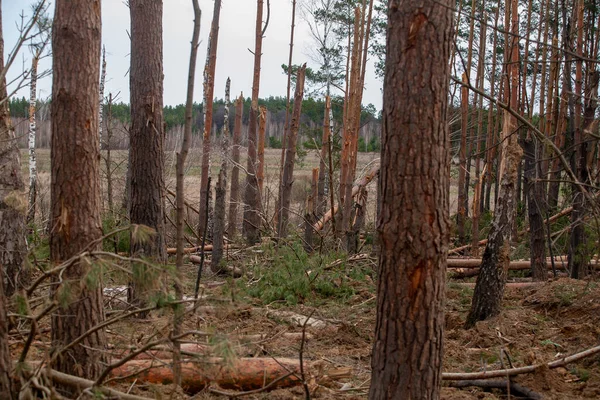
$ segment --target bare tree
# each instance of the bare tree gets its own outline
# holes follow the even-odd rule
[[[225,229],[226,203],[227,171],[229,162],[229,119],[230,97],[230,79],[228,78],[226,82],[225,95],[225,102],[224,121],[221,146],[222,150],[221,158],[222,156],[221,166],[215,191],[216,192],[215,205],[215,215],[213,227],[213,247],[211,269],[217,273],[220,269],[220,265],[223,254],[223,249]]]
[[[278,228],[277,233],[279,238],[285,238],[287,235],[287,229],[291,200],[291,196],[293,181],[293,175],[296,152],[296,144],[300,120],[302,103],[304,92],[304,87],[306,63],[298,71],[296,81],[296,86],[294,100],[294,108],[291,120],[290,133],[287,143],[282,181],[281,199],[279,201],[280,207],[278,221]]]
[[[57,0],[55,7],[52,45],[53,49],[52,126],[51,193],[52,227],[50,239],[51,262],[58,264],[87,249],[96,247],[102,235],[100,212],[99,158],[98,133],[99,111],[98,104],[101,40],[101,17],[99,0],[87,0],[74,3],[68,0]],[[98,268],[91,259],[76,260],[58,279],[63,283],[54,296],[68,299],[66,306],[62,300],[58,309],[52,316],[52,347],[58,349],[70,343],[104,320],[101,281]],[[95,379],[103,369],[106,340],[104,330],[100,329],[88,335],[57,358],[52,367],[68,374]]]
[[[177,252],[176,257],[176,265],[177,271],[175,283],[176,298],[180,302],[183,298],[183,268],[184,246],[184,208],[185,204],[184,179],[184,171],[185,163],[189,150],[192,135],[193,115],[193,96],[195,81],[195,76],[197,57],[197,51],[199,42],[201,18],[201,11],[197,0],[192,0],[194,12],[194,26],[191,44],[185,115],[185,119],[184,134],[180,151],[177,155],[176,168],[176,230],[177,228],[176,239]],[[181,386],[182,381],[181,370],[181,350],[179,341],[174,340],[174,364],[173,373],[177,386]],[[173,336],[176,337],[182,334],[183,314],[183,309],[178,307],[175,311],[173,330]]]
[[[208,196],[208,179],[210,171],[211,136],[213,108],[214,80],[216,66],[221,4],[221,0],[215,0],[214,5],[213,16],[207,51],[207,57],[204,72],[204,100],[203,104],[204,116],[203,149],[202,155],[201,184],[199,214],[199,236],[202,236],[205,230],[206,220],[206,200]]]
[[[262,42],[264,34],[268,25],[268,17],[263,28],[262,20],[264,0],[257,0],[257,8],[254,57],[254,65],[251,106],[249,119],[248,140],[248,152],[246,178],[246,185],[244,195],[244,204],[243,233],[246,241],[249,245],[253,245],[259,242],[260,238],[260,227],[261,223],[260,206],[260,194],[258,186],[257,171],[257,129],[259,113],[258,101],[260,82],[260,75],[262,51]],[[269,0],[267,0],[267,17],[269,14]]]
[[[238,205],[240,198],[239,193],[240,149],[243,112],[243,106],[244,100],[242,92],[235,103],[235,116],[232,151],[232,164],[233,164],[231,176],[230,201],[228,223],[227,231],[230,237],[236,236],[237,231],[238,209]]]
[[[448,98],[448,84],[453,15],[451,9],[453,2],[449,0],[418,0],[390,4],[388,15],[387,59],[384,86],[382,154],[379,187],[382,207],[377,220],[380,246],[377,315],[372,362],[372,375],[369,399],[439,399],[440,395],[444,321],[443,308],[445,293],[446,263],[449,228],[449,152],[450,144],[446,113]]]

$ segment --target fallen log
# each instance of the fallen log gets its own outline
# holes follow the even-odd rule
[[[48,368],[47,367],[44,371],[53,381],[62,385],[72,387],[80,390],[84,390],[94,386],[95,382],[90,380],[70,375]],[[104,387],[99,387],[95,386],[94,390],[113,398],[128,400],[150,400],[150,398],[133,395],[115,390],[115,389]]]
[[[186,254],[195,253],[200,251],[200,246],[195,246],[197,247],[184,248],[184,254]],[[176,248],[167,248],[167,254],[170,255],[175,255],[176,253]],[[238,246],[230,244],[225,244],[223,249],[233,249],[238,248]],[[204,251],[212,251],[213,247],[212,243],[204,246]]]
[[[480,372],[464,373],[442,373],[442,380],[470,380],[494,378],[499,378],[518,375],[528,373],[532,373],[541,368],[545,368],[554,369],[580,360],[593,355],[600,353],[600,345],[586,350],[551,362],[528,366],[508,369],[484,371]]]
[[[327,327],[328,323],[322,320],[306,316],[289,311],[279,311],[272,310],[267,313],[267,317],[274,318],[287,321],[288,322],[295,326],[302,327],[307,326],[305,327],[323,328]]]
[[[299,360],[282,358],[277,359],[265,358],[243,358],[231,360],[225,360],[221,358],[207,358],[202,360],[183,362],[181,366],[182,372],[182,387],[187,394],[195,394],[206,388],[209,384],[214,383],[225,389],[238,390],[249,390],[260,389],[275,382],[269,389],[295,386],[302,384]],[[151,360],[132,360],[122,366],[111,371],[111,377],[115,380],[133,381],[157,384],[173,384],[173,372],[169,361]],[[351,376],[351,369],[345,368],[343,375],[336,369],[326,372],[323,377],[338,379]],[[310,374],[311,365],[306,362],[303,367],[306,375]]]
[[[374,167],[365,175],[359,181],[355,183],[352,189],[352,197],[354,197],[360,193],[361,189],[367,186],[378,174],[380,169],[379,165]],[[339,209],[339,205],[324,214],[322,218],[313,224],[313,229],[318,232],[324,227],[327,222],[331,220],[333,213],[337,213]]]
[[[505,287],[510,288],[524,288],[536,286],[541,285],[547,283],[545,282],[508,282],[510,283],[506,283]],[[474,288],[476,284],[477,283],[465,282],[453,282],[452,285],[455,286]]]
[[[509,390],[512,395],[522,397],[533,400],[542,400],[544,396],[530,389],[516,383],[505,380],[466,380],[464,381],[454,381],[449,384],[449,387],[460,388],[464,388],[474,386],[486,389],[500,389],[506,392]]]

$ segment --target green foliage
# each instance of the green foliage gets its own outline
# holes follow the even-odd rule
[[[274,136],[269,136],[268,141],[269,139],[269,147],[272,148],[276,149],[280,149],[282,148],[282,144],[281,140]]]
[[[128,253],[130,250],[130,234],[129,230],[122,230],[105,239],[102,246],[104,251],[124,252]],[[114,214],[105,214],[102,221],[104,235],[115,231],[120,228],[124,227],[123,222]]]
[[[350,279],[364,280],[366,275],[370,273],[359,268],[347,271],[345,262],[347,255],[331,252],[324,254],[309,254],[304,251],[300,240],[278,247],[270,246],[265,248],[265,254],[272,262],[266,265],[255,265],[253,273],[255,279],[250,285],[241,287],[251,296],[259,299],[264,303],[280,302],[288,305],[303,304],[309,303],[317,305],[327,299],[345,300],[354,294],[354,289],[349,283]],[[327,265],[338,259],[344,260],[341,264],[333,268],[328,268]]]

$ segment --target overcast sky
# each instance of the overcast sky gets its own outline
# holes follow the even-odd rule
[[[221,13],[215,84],[215,97],[223,98],[226,78],[231,77],[232,98],[242,91],[248,98],[251,92],[253,69],[253,55],[247,50],[254,48],[256,0],[223,0]],[[164,0],[163,32],[164,42],[164,103],[169,106],[185,102],[191,36],[193,25],[193,12],[191,0]],[[105,94],[120,92],[120,101],[129,102],[129,83],[128,76],[130,44],[127,32],[130,26],[129,11],[123,0],[102,0],[103,42],[107,52],[107,78]],[[287,80],[280,66],[288,62],[291,13],[291,0],[271,0],[271,18],[263,43],[260,97],[285,96]],[[5,60],[18,38],[17,24],[23,11],[31,16],[31,5],[36,0],[1,0],[3,9],[2,13],[5,44]],[[194,98],[196,102],[202,102],[202,72],[206,56],[206,48],[213,7],[213,0],[199,0],[202,11],[201,42],[198,55],[197,78]],[[309,53],[314,44],[305,22],[297,18],[294,63],[310,62]],[[369,62],[363,104],[373,103],[379,111],[382,103],[381,83],[373,74],[373,64]],[[30,52],[28,48],[24,48],[8,75],[8,82],[30,65]],[[52,78],[48,77],[38,83],[38,97],[49,98]],[[40,69],[52,67],[50,58],[41,63]],[[19,92],[19,96],[29,97],[27,89]],[[52,6],[50,16],[54,12]]]

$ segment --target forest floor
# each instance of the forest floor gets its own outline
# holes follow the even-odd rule
[[[202,300],[198,312],[185,318],[185,329],[209,333],[192,339],[207,347],[198,360],[201,365],[205,357],[220,357],[233,365],[241,357],[299,359],[302,339],[284,337],[283,333],[304,331],[307,336],[302,353],[312,398],[366,399],[370,380],[370,360],[376,314],[375,259],[365,257],[355,261],[340,254],[309,256],[296,246],[292,245],[276,250],[270,243],[253,249],[231,250],[227,263],[242,268],[247,275],[236,279],[214,276],[206,266],[201,287]],[[501,316],[479,323],[471,331],[463,328],[472,297],[472,288],[453,282],[448,283],[447,291],[443,371],[448,372],[473,372],[523,366],[549,362],[597,345],[600,337],[600,283],[561,278],[535,287],[507,289]],[[596,355],[576,363],[552,370],[542,368],[534,373],[517,376],[513,381],[539,393],[546,399],[600,398],[600,356]],[[127,319],[109,327],[108,338],[114,353],[139,347],[149,340],[169,336],[173,313],[163,309],[151,313],[147,320]],[[460,389],[447,387],[444,381],[442,399],[507,399],[505,392],[499,390],[487,391],[475,387]],[[131,379],[115,386],[121,390],[152,398],[171,398],[173,386],[138,383],[132,386]],[[292,399],[305,398],[303,386],[247,395],[251,399]],[[319,378],[327,369],[346,368],[350,372],[347,378],[322,383]],[[34,358],[43,357],[49,345],[49,334],[45,333],[35,344]],[[193,295],[196,267],[188,264],[185,270],[187,295]],[[195,395],[195,399],[215,399],[224,397],[207,389]],[[323,325],[303,327],[301,322],[310,315]],[[105,282],[108,287],[120,286],[124,282],[116,275]],[[289,321],[282,310],[304,316],[299,322]],[[238,337],[262,333],[265,337],[247,342]],[[211,384],[211,389],[234,392]],[[120,312],[107,305],[110,314]],[[20,342],[13,347],[16,357]],[[174,398],[186,398],[181,392]]]
[[[205,265],[201,288],[202,298],[198,311],[186,317],[184,329],[207,333],[190,339],[206,346],[199,361],[206,357],[220,357],[233,366],[240,357],[250,357],[299,359],[301,346],[312,398],[335,399],[366,399],[370,382],[370,360],[376,313],[376,258],[369,256],[371,236],[367,232],[361,258],[350,258],[345,253],[305,254],[298,235],[278,248],[266,237],[260,247],[226,251],[226,265],[239,268],[245,274],[240,278],[234,279],[212,274]],[[463,327],[474,289],[449,278],[447,290],[443,371],[448,372],[473,372],[546,363],[597,345],[600,340],[600,283],[560,278],[535,287],[507,288],[502,314],[467,331]],[[541,368],[534,373],[515,377],[513,381],[542,394],[545,399],[600,398],[600,356],[596,355],[562,368],[552,369]],[[112,352],[122,354],[149,341],[169,337],[173,313],[166,308],[151,313],[147,319],[126,319],[109,327],[107,333]],[[116,383],[116,388],[150,398],[185,398],[182,393],[172,393],[173,386],[128,382]],[[39,199],[39,226],[45,226],[49,208],[49,152],[43,150],[37,154],[42,188]],[[475,387],[461,389],[451,388],[444,382],[442,399],[507,399],[506,393],[495,389],[491,392]],[[309,186],[310,166],[318,164],[318,159],[312,152],[297,169],[294,200],[300,208]],[[124,189],[124,168],[127,152],[113,152],[115,203],[119,205]],[[251,399],[291,399],[306,398],[303,386],[244,396]],[[49,347],[49,319],[40,321],[41,335],[37,337],[31,359],[43,359]],[[194,205],[198,202],[199,170],[190,166],[186,180],[186,196]],[[197,268],[186,260],[185,276],[186,296],[193,295]],[[311,315],[323,323],[305,328],[307,340],[286,337],[284,333],[303,333],[302,320]],[[127,282],[121,273],[113,273],[106,277],[104,287],[121,287]],[[346,368],[349,376],[339,380],[324,381],[327,369]],[[47,238],[35,238],[39,247],[34,253],[41,264],[47,256]],[[378,155],[360,153],[358,171],[364,170]],[[172,157],[166,155],[167,185],[174,186]],[[195,395],[196,399],[215,399],[224,397],[207,389]],[[266,153],[270,165],[277,165],[279,150],[268,149]],[[277,172],[274,167],[267,172],[267,187],[273,188]],[[16,335],[11,345],[16,358],[24,342]],[[119,315],[118,303],[107,301],[108,316]],[[290,321],[282,311],[291,312],[304,316],[299,322]],[[247,341],[240,336],[262,334],[263,338]],[[372,231],[374,210],[373,206],[366,226]],[[192,151],[192,165],[198,164],[199,155]],[[23,172],[27,177],[26,156],[23,156]],[[513,278],[522,278],[522,272],[515,272]],[[459,282],[475,282],[473,278]],[[190,223],[195,215],[190,211]],[[519,244],[516,251],[523,252]],[[374,203],[374,194],[369,200]]]

